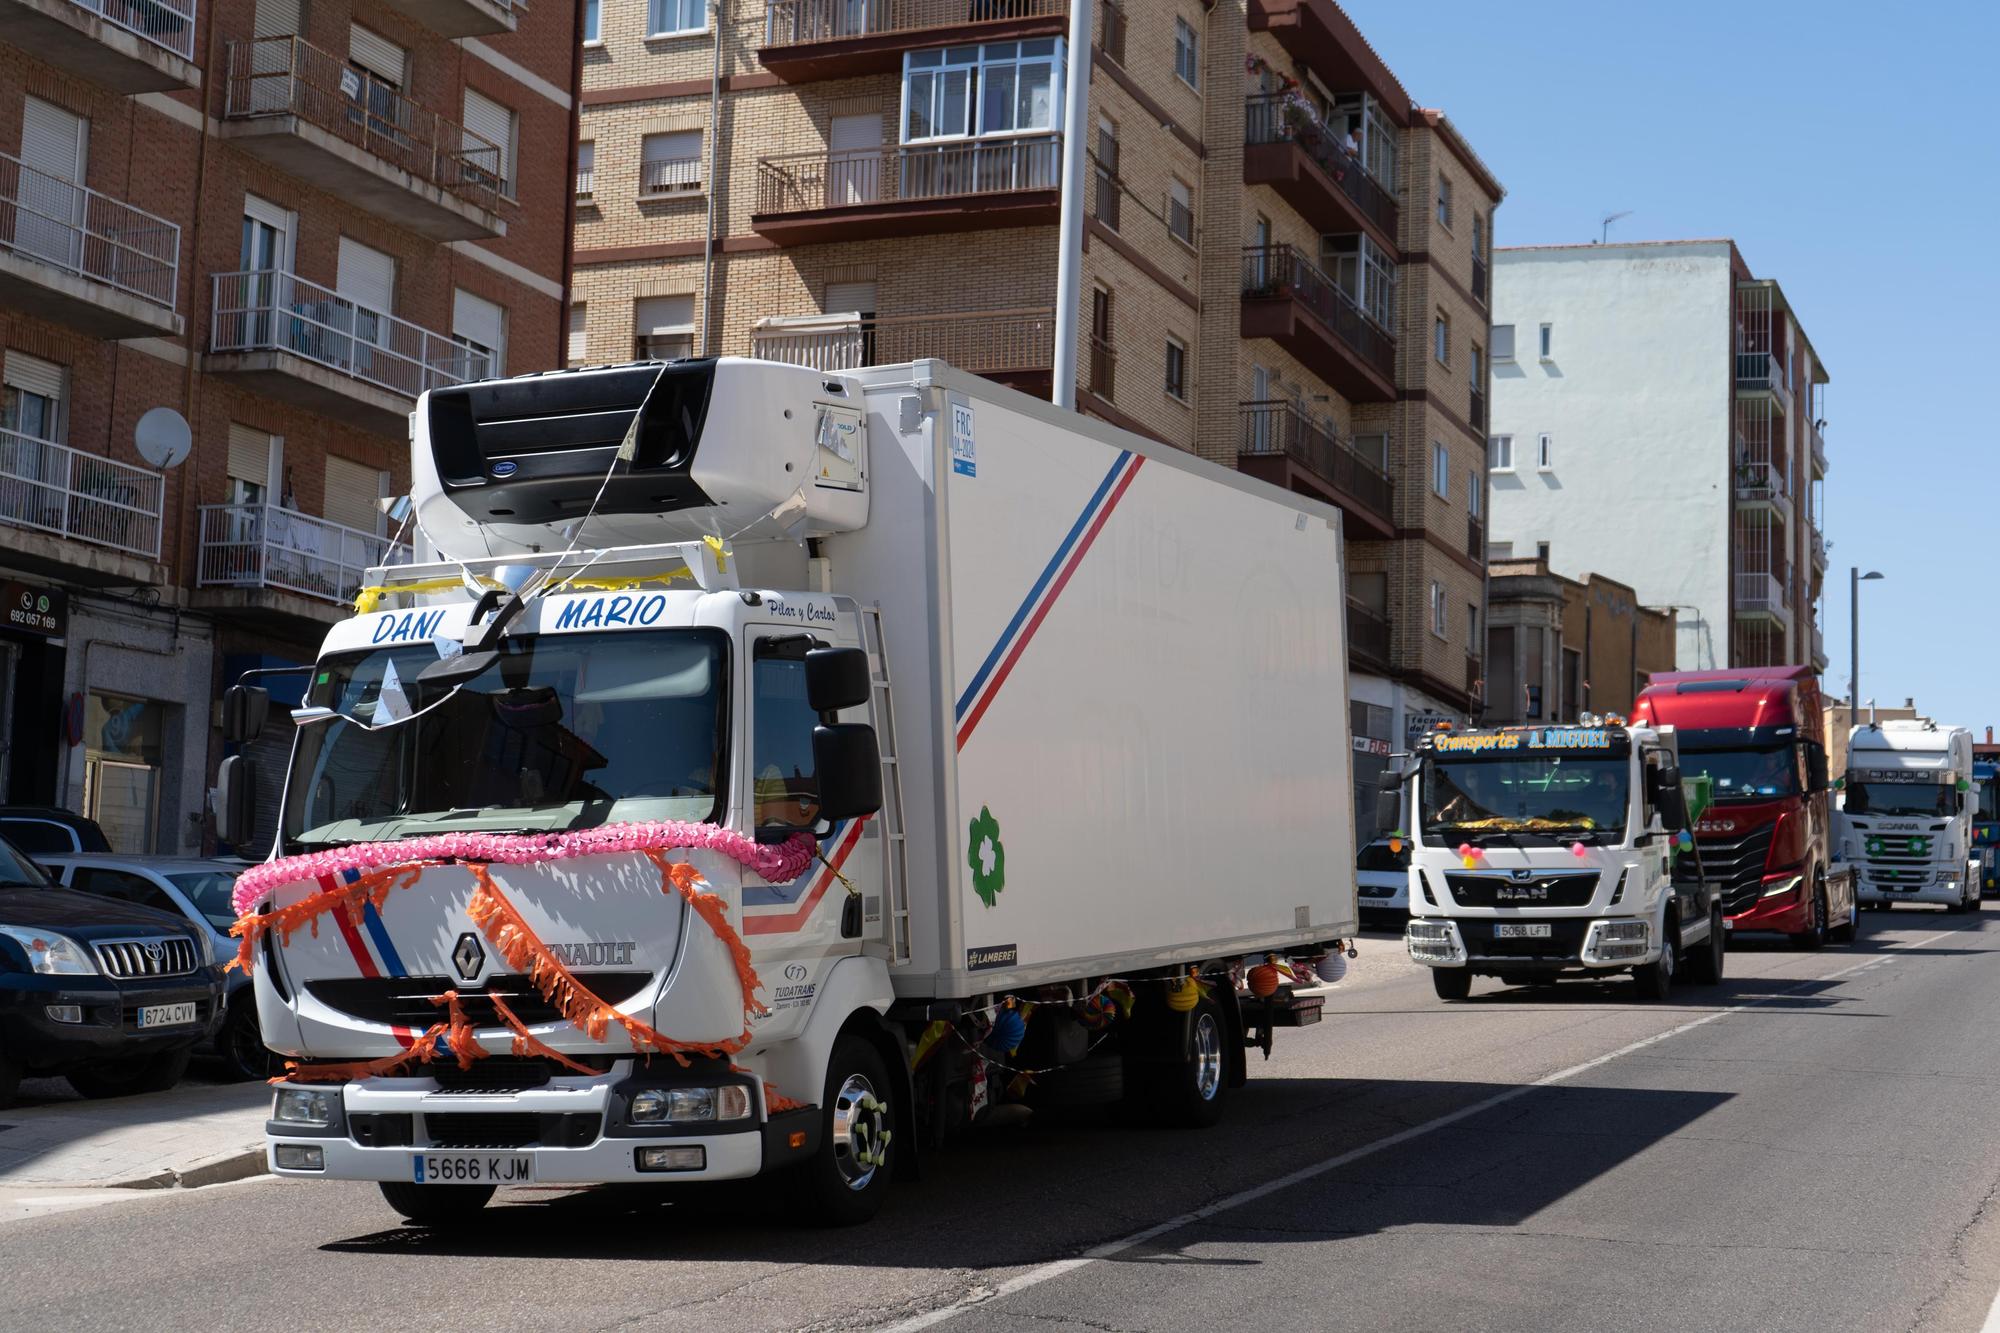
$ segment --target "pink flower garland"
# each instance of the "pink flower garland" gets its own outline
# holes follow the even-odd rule
[[[798,833],[779,845],[763,845],[737,831],[715,825],[672,821],[657,821],[542,834],[449,833],[383,843],[359,843],[328,851],[284,858],[254,867],[239,876],[231,900],[239,915],[246,914],[265,893],[278,886],[417,863],[455,861],[528,865],[575,857],[683,849],[715,851],[772,883],[788,883],[803,875],[814,859],[817,843],[808,833]]]

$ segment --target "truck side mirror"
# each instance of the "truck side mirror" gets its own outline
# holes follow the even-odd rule
[[[1653,803],[1669,830],[1689,829],[1688,809],[1678,767],[1664,766],[1652,771]]]
[[[1829,779],[1828,760],[1824,748],[1816,744],[1809,744],[1806,749],[1807,772],[1809,789],[1813,794],[1829,789]]]
[[[222,839],[240,852],[248,845],[254,835],[259,768],[256,759],[245,755],[233,755],[224,758],[219,765],[216,787],[215,807]]]
[[[872,681],[867,653],[862,648],[813,648],[804,655],[808,707],[823,715],[868,703]]]
[[[834,823],[878,813],[882,805],[882,779],[879,749],[874,727],[863,723],[828,723],[813,728],[813,748],[815,772],[819,788],[819,814],[821,819]]]
[[[1391,777],[1385,779],[1376,796],[1375,822],[1378,829],[1389,830],[1402,828],[1400,785]]]
[[[267,718],[270,704],[270,691],[260,686],[237,684],[226,689],[222,701],[222,731],[225,742],[240,744],[254,740],[261,734]]]

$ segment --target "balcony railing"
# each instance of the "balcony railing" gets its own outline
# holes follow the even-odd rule
[[[765,46],[785,46],[832,41],[998,20],[1060,17],[1068,13],[1065,0],[773,0],[767,11]]]
[[[1021,138],[837,152],[820,151],[765,157],[759,160],[756,212],[760,215],[1057,188],[1061,155],[1060,135],[1040,135]]]
[[[1480,255],[1474,255],[1472,263],[1472,291],[1475,298],[1483,303],[1488,302],[1489,269],[1486,259]]]
[[[407,563],[411,555],[409,545],[271,504],[201,505],[198,584],[210,587],[277,588],[341,604],[351,603],[363,584],[363,575],[370,567]]]
[[[1822,429],[1816,419],[1809,427],[1811,455],[1815,471],[1823,477],[1827,470],[1827,458]]]
[[[281,271],[263,270],[214,275],[210,353],[284,352],[411,399],[428,389],[484,378],[490,374],[490,356],[399,318],[369,309],[331,291]]]
[[[1272,400],[1244,402],[1240,409],[1242,432],[1239,448],[1243,455],[1284,454],[1335,488],[1351,496],[1373,514],[1393,522],[1393,480],[1328,429],[1313,421],[1292,401]]]
[[[642,197],[654,197],[698,190],[702,183],[702,158],[695,157],[642,161],[639,188]]]
[[[1391,638],[1390,624],[1385,617],[1350,597],[1347,602],[1348,649],[1351,656],[1357,657],[1386,668],[1390,664]]]
[[[1126,46],[1129,23],[1122,4],[1108,3],[1102,6],[1103,15],[1100,40],[1105,56],[1122,66],[1126,59]]]
[[[1087,341],[1090,359],[1088,370],[1088,388],[1091,393],[1108,402],[1115,400],[1116,350],[1110,341],[1092,334]]]
[[[150,558],[159,556],[164,498],[164,475],[9,430],[0,430],[0,524],[41,531]]]
[[[193,0],[68,0],[72,5],[187,61],[194,58],[196,8]]]
[[[177,225],[88,188],[32,168],[14,156],[0,153],[0,247],[69,273],[109,286],[171,311],[176,308],[180,231]]]
[[[1483,433],[1487,427],[1486,395],[1480,388],[1474,387],[1469,392],[1468,421],[1474,430]]]
[[[1783,616],[1791,604],[1788,587],[1783,578],[1768,572],[1739,570],[1735,576],[1736,603],[1739,612],[1749,614],[1766,613]]]
[[[1396,199],[1328,131],[1309,102],[1296,93],[1257,94],[1246,98],[1246,144],[1294,143],[1307,154],[1365,216],[1392,239],[1397,235],[1398,209]]]
[[[1736,468],[1736,492],[1738,500],[1784,502],[1790,498],[1785,469],[1769,461],[1740,462]]]
[[[1384,378],[1393,381],[1395,368],[1395,339],[1365,315],[1355,301],[1330,278],[1290,245],[1280,245],[1246,248],[1243,254],[1242,275],[1244,297],[1253,299],[1288,298],[1303,307]]]
[[[1483,523],[1478,518],[1468,517],[1467,526],[1466,550],[1469,557],[1482,563],[1485,559],[1486,551]]]
[[[1768,390],[1788,399],[1790,394],[1789,369],[1783,357],[1769,351],[1739,351],[1736,355],[1736,378],[1739,389],[1753,391]]]
[[[770,328],[756,330],[753,340],[756,357],[804,365],[827,372],[893,364],[923,358],[941,358],[972,372],[1046,370],[1053,365],[1054,312],[1045,308],[974,311],[940,315],[868,317],[794,329]]]
[[[594,196],[594,168],[584,168],[578,170],[575,183],[575,197],[586,200]]]
[[[409,99],[389,85],[294,36],[279,36],[229,42],[225,118],[234,121],[289,115],[357,147],[464,202],[490,211],[498,208],[503,160],[500,147]]]

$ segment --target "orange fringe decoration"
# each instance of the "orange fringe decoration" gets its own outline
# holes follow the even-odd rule
[[[289,906],[265,913],[246,915],[233,924],[229,933],[240,938],[238,953],[228,966],[248,973],[254,969],[256,944],[269,932],[276,931],[282,946],[301,928],[308,928],[315,939],[318,934],[319,918],[336,909],[344,910],[351,924],[361,926],[365,904],[372,903],[379,911],[390,893],[417,884],[423,867],[427,862],[367,872],[352,884],[330,890],[323,890]]]
[[[498,1015],[514,1034],[512,1053],[517,1056],[534,1055],[550,1060],[577,1073],[594,1075],[600,1072],[573,1060],[542,1042],[530,1033],[523,1021],[518,1018],[499,995],[489,993],[487,998],[491,1000]]]
[[[663,873],[662,892],[669,885],[678,890],[714,933],[728,948],[737,971],[744,999],[746,1018],[768,1014],[769,1010],[754,998],[762,983],[752,964],[750,948],[727,921],[726,905],[720,897],[696,887],[700,880],[699,873],[689,864],[668,862],[660,852],[648,849],[645,853]]]
[[[763,1085],[766,1101],[766,1109],[773,1113],[804,1109],[806,1105],[783,1096],[772,1083],[766,1082]]]

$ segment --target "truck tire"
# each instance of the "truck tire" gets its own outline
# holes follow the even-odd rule
[[[1178,1058],[1160,1068],[1154,1104],[1160,1124],[1179,1128],[1208,1128],[1219,1122],[1228,1088],[1226,1044],[1231,1030],[1218,1004],[1204,997],[1188,1015],[1185,1047]]]
[[[1689,980],[1697,985],[1717,985],[1722,981],[1726,948],[1721,907],[1717,905],[1711,909],[1709,937],[1700,948],[1687,956],[1686,963]]]
[[[379,1181],[381,1193],[390,1206],[406,1220],[417,1225],[441,1227],[466,1223],[480,1214],[495,1192],[496,1186],[464,1184],[440,1185],[417,1184],[410,1181]]]
[[[1648,1002],[1665,1003],[1669,998],[1678,963],[1678,947],[1677,932],[1670,921],[1665,932],[1660,959],[1633,969],[1632,974],[1639,999]]]
[[[168,1090],[178,1083],[188,1067],[192,1053],[191,1047],[134,1061],[93,1064],[70,1071],[65,1079],[77,1093],[86,1098],[101,1099]]]
[[[893,1115],[886,1097],[893,1086],[881,1057],[873,1045],[851,1031],[837,1038],[828,1068],[821,1105],[822,1127],[820,1146],[813,1158],[796,1169],[795,1192],[801,1216],[811,1224],[829,1227],[854,1225],[868,1221],[879,1211],[889,1186]]]
[[[1829,931],[1829,937],[1842,944],[1854,943],[1858,936],[1860,907],[1858,899],[1850,904],[1849,915],[1843,924]]]
[[[1828,907],[1824,885],[1816,886],[1812,907],[1811,923],[1807,930],[1792,935],[1789,940],[1794,948],[1807,951],[1821,949],[1827,941],[1828,931]]]
[[[229,1078],[236,1082],[268,1077],[280,1070],[262,1038],[254,998],[244,987],[239,998],[229,1006],[226,1017],[216,1039],[216,1051]]]
[[[1438,998],[1445,1001],[1463,1001],[1469,997],[1473,977],[1469,970],[1462,968],[1432,968],[1431,973],[1435,992]]]

